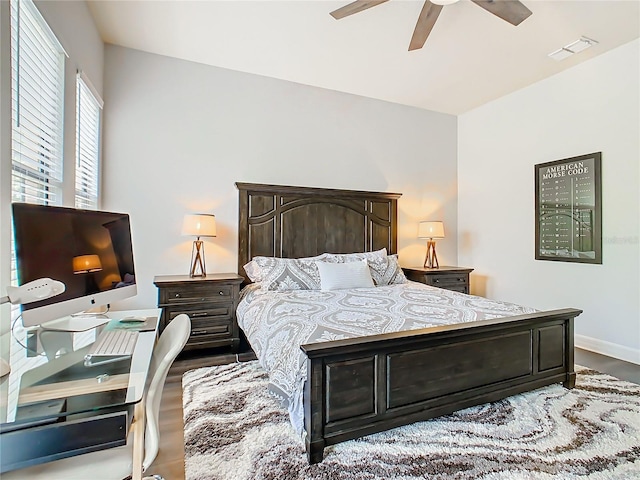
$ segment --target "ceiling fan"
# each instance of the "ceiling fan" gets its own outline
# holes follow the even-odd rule
[[[455,3],[459,0],[426,0],[417,21],[409,47],[409,51],[419,49],[423,47],[443,7],[443,6]],[[470,0],[491,13],[516,26],[529,17],[533,13],[523,4],[517,0]],[[336,19],[340,19],[365,10],[383,3],[389,0],[357,0],[330,13]]]

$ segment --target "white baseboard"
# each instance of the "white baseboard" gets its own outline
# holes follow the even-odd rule
[[[576,347],[580,348],[628,362],[640,365],[640,350],[585,336],[576,334],[574,336],[574,342]]]

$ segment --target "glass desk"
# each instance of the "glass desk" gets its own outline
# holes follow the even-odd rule
[[[16,338],[10,338],[10,356],[11,372],[0,379],[0,473],[67,457],[125,444],[135,405],[143,399],[150,362],[156,339],[160,309],[111,312],[105,314],[113,320],[103,326],[82,332],[67,332],[44,329],[28,330],[16,329]],[[140,329],[138,324],[120,324],[118,320],[130,315],[150,317],[139,333],[132,357],[115,362],[85,367],[84,358],[99,332],[104,328]]]

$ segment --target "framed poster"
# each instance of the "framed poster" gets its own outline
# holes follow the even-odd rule
[[[601,152],[535,165],[535,259],[546,260],[597,264],[602,264],[601,160]]]

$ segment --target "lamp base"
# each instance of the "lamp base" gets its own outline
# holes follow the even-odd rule
[[[427,243],[427,250],[424,264],[424,268],[439,268],[439,266],[436,251],[436,246],[435,248],[436,243],[434,239],[429,239]]]
[[[204,246],[203,241],[199,240],[193,242],[191,262],[191,266],[190,275],[191,278],[200,277],[206,277],[206,272],[204,250]]]

